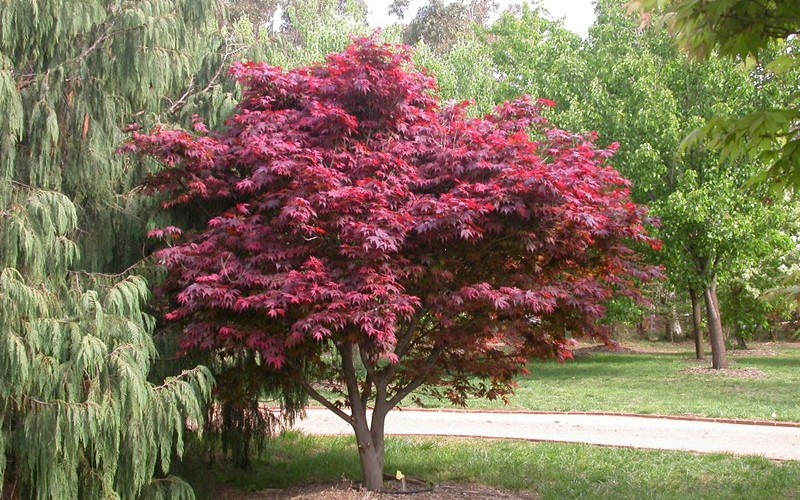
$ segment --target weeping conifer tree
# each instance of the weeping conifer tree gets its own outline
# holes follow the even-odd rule
[[[182,452],[186,423],[201,428],[212,379],[207,369],[195,366],[173,377],[153,379],[151,367],[157,355],[153,339],[155,320],[144,311],[149,286],[133,266],[144,258],[149,203],[135,191],[147,167],[115,153],[124,139],[124,126],[135,120],[148,124],[185,120],[188,112],[203,108],[225,113],[227,95],[214,87],[225,61],[237,51],[221,33],[216,1],[211,0],[6,0],[0,2],[0,159],[0,486],[4,496],[27,498],[82,498],[191,497],[191,488],[168,474],[173,454]]]
[[[147,381],[151,363],[156,354],[152,336],[154,320],[141,310],[148,294],[146,281],[134,275],[121,279],[68,272],[78,254],[77,245],[67,237],[78,226],[74,205],[63,195],[51,191],[29,190],[23,203],[11,205],[3,214],[2,225],[3,249],[0,276],[0,477],[4,492],[11,497],[55,499],[66,498],[193,498],[191,488],[178,478],[167,476],[173,452],[182,453],[186,422],[200,427],[212,380],[207,369],[200,366],[157,384]]]
[[[223,66],[218,63],[222,40],[215,0],[6,0],[0,4],[0,110],[6,118],[0,126],[0,179],[3,183],[0,199],[7,206],[16,191],[10,181],[35,188],[63,192],[78,208],[80,232],[75,236],[82,253],[81,268],[91,271],[121,271],[146,255],[142,248],[146,220],[141,217],[141,198],[130,191],[142,180],[143,166],[114,153],[125,139],[124,126],[135,120],[144,124],[180,121],[182,108],[199,94],[211,94],[215,79],[206,74]],[[220,109],[222,96],[215,96],[215,106]],[[210,112],[203,116],[215,121]]]

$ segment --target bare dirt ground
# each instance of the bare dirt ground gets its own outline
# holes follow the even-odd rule
[[[752,367],[740,368],[715,369],[707,367],[694,367],[686,369],[680,371],[680,373],[685,374],[704,375],[752,380],[766,378],[767,374],[761,370]]]

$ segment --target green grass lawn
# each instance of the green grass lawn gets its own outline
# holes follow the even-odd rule
[[[402,471],[406,475],[436,482],[479,483],[493,487],[530,492],[542,499],[582,498],[667,499],[800,499],[800,461],[778,463],[761,458],[724,455],[703,455],[681,452],[612,448],[572,444],[444,438],[390,438],[387,442],[386,472]],[[686,372],[711,363],[693,361],[692,345],[630,345],[637,350],[654,349],[670,352],[644,353],[594,353],[564,364],[548,362],[531,362],[529,375],[522,378],[510,406],[483,400],[471,400],[469,408],[565,411],[621,412],[772,420],[800,422],[800,345],[760,346],[755,350],[730,353],[732,369],[755,368],[764,376],[755,379]],[[358,479],[361,475],[353,437],[310,437],[291,432],[271,442],[249,471],[241,471],[219,462],[212,470],[190,461],[186,472],[179,472],[195,486],[201,498],[216,498],[220,488],[254,491],[317,483],[335,483],[343,478]],[[446,403],[427,399],[426,406],[447,407]]]
[[[479,483],[504,489],[529,491],[544,499],[585,498],[676,499],[783,499],[800,498],[800,462],[775,463],[761,458],[610,448],[581,445],[516,441],[430,438],[390,438],[387,442],[386,472],[401,471],[408,476],[421,478],[435,482]],[[247,471],[234,470],[219,464],[209,471],[202,466],[194,467],[187,477],[195,487],[200,498],[215,498],[218,487],[232,487],[251,491],[316,483],[329,483],[360,476],[357,451],[352,437],[311,437],[289,432],[271,443],[263,456]]]
[[[617,353],[595,353],[561,364],[554,362],[534,362],[529,365],[530,374],[519,379],[519,385],[509,407],[500,401],[470,400],[468,409],[503,409],[522,410],[620,412],[674,415],[695,415],[718,418],[735,418],[765,420],[776,420],[800,422],[800,348],[781,348],[764,355],[763,350],[739,351],[730,355],[731,368],[756,368],[765,374],[764,378],[750,379],[708,374],[686,373],[686,369],[710,366],[710,361],[700,362],[693,360],[693,346],[683,343],[677,352],[647,354]],[[425,407],[450,407],[449,403],[423,398]]]

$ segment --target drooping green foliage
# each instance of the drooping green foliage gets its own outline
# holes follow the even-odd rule
[[[135,197],[127,195],[142,176],[141,168],[114,154],[123,139],[122,128],[136,116],[149,122],[166,119],[180,108],[180,96],[188,89],[194,89],[192,78],[199,68],[205,53],[215,51],[218,38],[206,36],[216,27],[215,3],[210,0],[51,0],[43,1],[9,0],[0,4],[0,113],[4,116],[0,146],[0,204],[8,205],[15,196],[10,180],[35,188],[60,191],[80,207],[78,241],[82,250],[82,267],[88,270],[121,270],[142,257],[140,240],[145,228],[136,211]]]
[[[144,310],[148,295],[147,282],[130,267],[146,255],[143,243],[150,203],[132,189],[146,172],[146,165],[116,155],[126,125],[136,118],[144,122],[184,121],[186,108],[198,107],[217,74],[219,47],[224,47],[216,2],[207,0],[9,0],[0,3],[0,180],[0,476],[0,486],[25,498],[178,498],[192,496],[190,487],[168,474],[173,453],[181,453],[187,424],[201,426],[212,380],[207,369],[192,367],[177,376],[150,380],[156,350],[153,339],[155,321]]]
[[[31,189],[24,204],[10,206],[0,223],[5,244],[0,255],[0,460],[0,483],[28,498],[135,498],[146,489],[155,495],[163,486],[169,488],[169,498],[191,498],[191,489],[180,482],[152,478],[168,472],[173,451],[182,454],[186,423],[198,427],[204,419],[203,402],[209,397],[210,373],[201,366],[155,385],[148,381],[150,365],[156,353],[152,338],[154,319],[141,310],[148,295],[147,282],[135,275],[122,279],[68,272],[78,254],[76,246],[67,236],[76,229],[77,213],[65,195]]]

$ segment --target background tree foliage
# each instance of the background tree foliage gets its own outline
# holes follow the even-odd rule
[[[765,234],[775,234],[767,239],[786,250],[794,226],[783,215],[791,208],[781,200],[770,200],[763,191],[739,192],[739,186],[758,171],[759,162],[729,158],[693,147],[680,148],[683,138],[696,128],[710,122],[721,112],[740,117],[776,97],[776,82],[753,86],[754,75],[722,58],[711,55],[700,64],[678,52],[664,28],[640,26],[638,20],[626,14],[622,1],[604,0],[597,4],[598,18],[584,42],[555,22],[543,20],[540,12],[524,9],[519,17],[507,14],[486,31],[485,38],[493,55],[496,71],[503,76],[504,97],[522,91],[557,100],[552,119],[576,129],[599,131],[601,141],[617,140],[622,144],[614,163],[633,184],[634,200],[651,205],[663,221],[659,232],[666,250],[651,257],[665,266],[671,279],[669,288],[697,301],[708,291],[707,311],[720,316],[715,285],[734,278],[745,263],[762,262],[770,252],[761,243]],[[713,328],[715,367],[724,366],[724,334],[721,322]],[[673,307],[667,306],[665,314],[674,316]],[[728,296],[720,299],[727,310]],[[752,228],[764,228],[763,234]]]
[[[764,81],[777,80],[786,91],[782,99],[740,117],[720,112],[700,128],[689,140],[696,141],[705,140],[711,148],[719,150],[726,156],[759,158],[768,166],[755,180],[769,180],[779,188],[794,188],[800,185],[800,136],[797,131],[800,118],[800,88],[797,83],[800,75],[800,50],[798,39],[800,32],[800,10],[794,0],[751,1],[747,0],[638,0],[629,2],[630,9],[643,12],[643,23],[650,23],[653,16],[657,17],[659,23],[667,26],[679,46],[693,57],[705,59],[718,52],[721,56],[751,67],[760,66],[761,78],[754,83],[760,86]]]
[[[459,39],[469,32],[477,25],[481,25],[488,21],[489,16],[498,6],[491,0],[446,1],[438,0],[431,0],[419,8],[410,22],[404,27],[403,41],[412,46],[422,41],[437,52],[444,53],[458,43]],[[392,4],[390,11],[403,18],[410,3],[406,0],[395,0]]]

